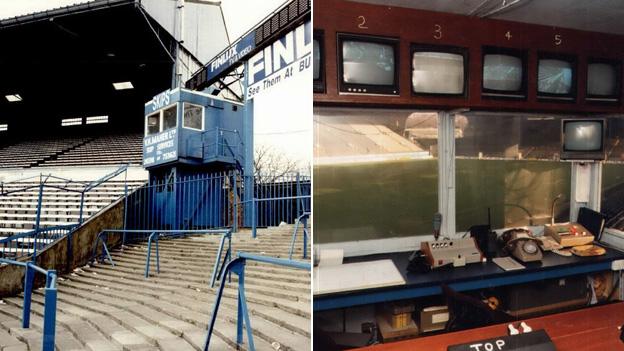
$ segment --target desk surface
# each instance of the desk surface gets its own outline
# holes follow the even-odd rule
[[[612,304],[525,320],[535,330],[544,328],[553,341],[558,351],[613,351],[624,350],[624,343],[619,340],[620,331],[616,328],[624,323],[624,302]],[[427,337],[367,347],[357,350],[366,351],[447,351],[447,346],[507,335],[507,324],[500,324],[491,326]]]
[[[526,269],[514,271],[505,271],[492,262],[469,264],[463,267],[442,267],[427,273],[408,273],[406,269],[410,252],[380,254],[349,258],[344,263],[359,262],[386,259],[392,260],[407,282],[403,285],[388,287],[379,287],[354,291],[345,291],[337,293],[314,295],[314,310],[316,311],[410,298],[441,294],[440,284],[446,284],[458,291],[474,290],[490,287],[524,283],[532,281],[610,270],[612,261],[619,259],[624,259],[624,253],[619,251],[607,248],[605,255],[593,257],[562,256],[546,251],[541,262],[525,263]]]

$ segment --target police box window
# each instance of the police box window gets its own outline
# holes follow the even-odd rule
[[[177,104],[168,108],[163,111],[163,131],[168,129],[175,128],[177,125]]]
[[[147,117],[147,130],[146,135],[151,135],[156,134],[160,132],[160,112],[157,112]]]
[[[202,121],[203,123],[203,107],[201,106],[185,103],[184,102],[183,123],[183,127],[192,129],[203,130]]]

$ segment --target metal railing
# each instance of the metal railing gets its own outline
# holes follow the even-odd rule
[[[21,258],[28,256],[36,257],[37,252],[43,249],[53,242],[63,237],[73,231],[78,225],[76,224],[58,226],[43,228],[13,235],[9,237],[0,238],[0,253],[1,257]]]
[[[136,229],[157,231],[166,230],[201,230],[228,227],[233,227],[236,233],[239,226],[278,226],[280,222],[293,223],[302,213],[311,211],[311,186],[310,177],[298,174],[288,174],[276,176],[258,176],[254,178],[242,176],[239,171],[230,171],[186,176],[152,179],[150,184],[138,189],[127,197],[127,222],[126,229]]]
[[[310,212],[306,212],[299,216],[296,220],[291,242],[289,254],[289,259],[293,260],[292,259],[293,254],[296,240],[299,226],[303,222],[303,231],[302,235],[303,243],[303,259],[307,259],[307,242],[309,237],[308,228],[308,220],[310,216]]]
[[[156,271],[160,274],[160,261],[158,243],[160,238],[172,238],[190,235],[221,235],[220,241],[211,278],[211,287],[214,287],[216,279],[222,275],[224,267],[231,258],[232,249],[231,248],[231,229],[227,228],[223,229],[203,230],[163,230],[159,231],[145,230],[126,230],[108,229],[104,230],[97,235],[94,244],[91,261],[102,261],[106,258],[112,266],[116,266],[107,243],[109,234],[121,235],[121,239],[119,245],[123,246],[129,243],[143,241],[147,240],[148,244],[146,258],[144,277],[148,279],[151,264],[152,246],[154,244],[155,251]],[[101,246],[101,251],[97,249]],[[227,242],[227,248],[224,247]],[[223,254],[223,260],[220,259]],[[223,253],[225,248],[225,255]]]
[[[251,225],[252,237],[255,238],[257,237],[257,228],[260,226],[257,220],[259,216],[258,204],[264,202],[277,202],[275,201],[284,202],[291,202],[294,200],[298,202],[300,200],[305,200],[309,201],[312,197],[309,195],[304,195],[300,196],[296,196],[277,198],[255,199],[244,201],[239,202],[235,205],[244,207],[246,204],[250,204],[251,216]],[[233,227],[235,232],[239,231],[238,230],[238,221],[234,221],[234,225]],[[287,223],[291,223],[290,218],[291,220],[292,216],[286,217],[283,221]],[[279,225],[280,221],[279,222],[268,222],[274,226]],[[294,223],[296,224],[298,219],[303,214],[298,214],[298,217],[295,218]],[[235,213],[239,213],[236,210]],[[303,213],[309,213],[308,211]]]
[[[5,183],[0,183],[0,196],[6,196],[26,192],[32,189],[38,189],[34,229],[6,237],[0,238],[0,254],[4,257],[19,258],[30,256],[35,259],[38,251],[42,250],[57,240],[69,235],[84,222],[84,206],[85,194],[112,179],[127,171],[128,165],[123,165],[112,173],[108,174],[97,180],[89,182],[76,181],[51,175],[40,175],[36,177],[31,177]],[[43,202],[45,188],[50,188],[72,193],[80,193],[79,218],[77,223],[48,227],[41,227],[42,213],[44,209]],[[39,178],[38,184],[22,185],[22,182]],[[127,182],[124,178],[124,197],[128,191]]]
[[[280,222],[293,223],[302,213],[311,211],[310,194],[311,196],[311,179],[309,175],[303,175],[299,173],[288,173],[277,176],[264,174],[257,174],[254,178],[254,190],[253,197],[255,201],[254,209],[256,210],[256,225],[262,227],[275,226],[280,224]],[[243,198],[242,200],[252,200]]]
[[[243,159],[244,145],[240,133],[236,130],[230,130],[217,127],[216,128],[210,129],[202,133],[203,148],[202,152],[203,158],[228,157],[239,162]]]
[[[221,276],[221,281],[214,304],[208,327],[207,337],[204,346],[204,351],[208,351],[221,300],[226,282],[226,276],[233,271],[238,277],[238,292],[237,327],[237,338],[236,342],[239,347],[243,342],[243,322],[246,330],[248,346],[246,350],[255,351],[253,336],[245,294],[244,276],[246,261],[249,260],[300,269],[311,270],[311,264],[306,262],[302,262],[252,254],[240,252],[236,258],[227,263]]]
[[[218,172],[209,174],[181,177],[173,177],[153,180],[148,184],[138,189],[127,197],[127,218],[126,229],[159,231],[164,230],[201,230],[228,227],[232,218],[230,202],[235,198],[234,172]]]
[[[30,262],[23,262],[0,258],[0,264],[7,264],[25,267],[24,286],[24,298],[22,318],[22,328],[29,328],[33,285],[34,285],[34,277],[36,272],[40,273],[46,276],[46,280],[44,300],[43,333],[42,351],[54,351],[55,347],[56,308],[57,300],[57,276],[55,270],[46,270]]]

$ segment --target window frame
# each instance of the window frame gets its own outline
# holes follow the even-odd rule
[[[205,113],[206,109],[205,106],[200,105],[198,104],[187,102],[183,102],[182,105],[182,128],[190,130],[201,131],[203,132],[205,129]],[[201,115],[201,128],[199,129],[191,127],[187,127],[185,124],[185,109],[186,105],[200,107],[202,112]]]
[[[149,136],[161,133],[166,130],[173,129],[178,127],[178,119],[179,111],[178,101],[168,105],[164,107],[145,116],[144,125],[145,125],[144,130],[144,136]],[[170,128],[164,129],[164,111],[170,108],[175,105],[176,107],[176,125]],[[148,134],[148,125],[147,121],[149,117],[156,115],[157,113],[159,117],[159,131],[152,134]]]

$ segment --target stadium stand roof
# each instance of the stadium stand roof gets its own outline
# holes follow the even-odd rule
[[[0,41],[5,49],[0,52],[0,69],[3,73],[0,82],[0,124],[8,124],[8,139],[34,134],[48,135],[63,132],[70,128],[61,128],[60,119],[105,115],[109,116],[109,129],[142,131],[143,123],[143,106],[145,102],[171,86],[176,42],[176,2],[168,0],[97,0],[0,20]],[[184,23],[186,33],[181,56],[186,76],[201,68],[200,53],[207,60],[228,44],[228,39],[220,8],[216,6],[189,4],[198,7],[199,15],[187,8]],[[131,82],[133,89],[117,90],[112,83]]]

